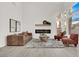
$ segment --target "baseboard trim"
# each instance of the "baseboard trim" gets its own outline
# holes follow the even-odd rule
[[[1,45],[0,44],[0,48],[1,48],[7,45],[5,44]]]

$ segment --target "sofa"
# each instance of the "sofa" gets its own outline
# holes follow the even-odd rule
[[[27,32],[23,32],[21,33],[10,35],[7,36],[7,45],[10,46],[22,46],[29,42],[32,38],[32,33]]]

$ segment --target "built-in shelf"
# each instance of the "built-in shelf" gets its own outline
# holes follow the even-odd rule
[[[45,24],[35,24],[35,26],[49,26],[51,25]]]

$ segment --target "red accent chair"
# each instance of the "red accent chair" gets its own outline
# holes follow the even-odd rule
[[[59,34],[54,36],[55,41],[57,39],[59,42],[61,38],[62,40],[63,35],[64,37],[64,32],[63,32],[59,33]]]
[[[75,48],[77,46],[78,42],[78,34],[72,34],[71,33],[70,38],[62,38],[62,41],[64,45],[69,46],[69,44],[74,44]]]

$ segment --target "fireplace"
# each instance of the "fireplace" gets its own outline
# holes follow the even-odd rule
[[[35,29],[35,33],[45,33],[50,34],[51,32],[51,30],[49,29]]]

